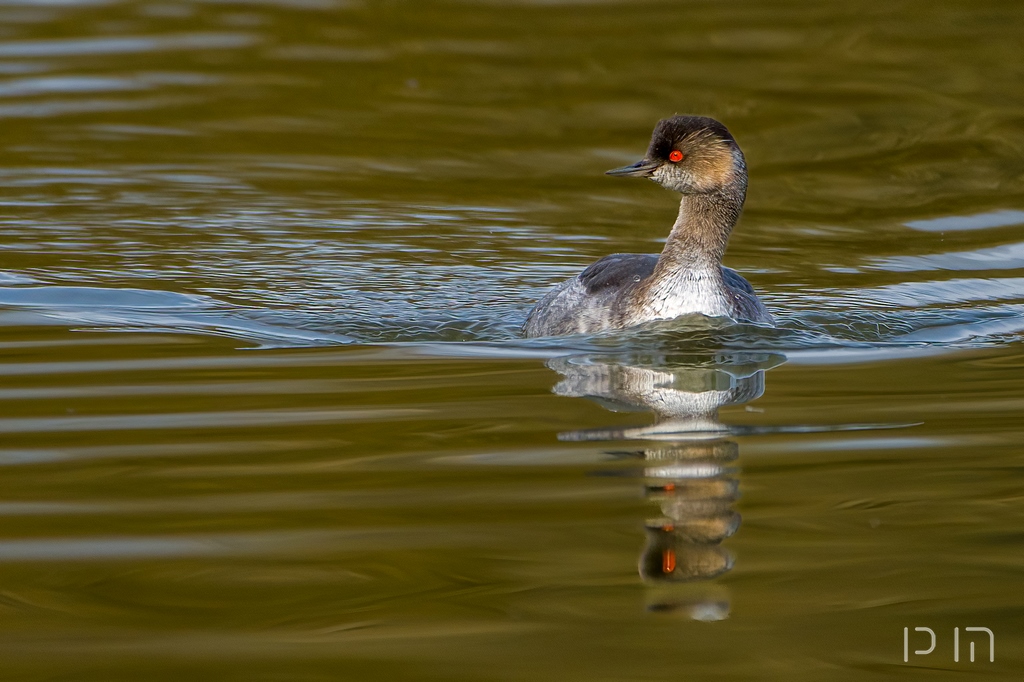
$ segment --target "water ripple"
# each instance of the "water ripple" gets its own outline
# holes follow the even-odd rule
[[[257,36],[243,33],[187,33],[176,35],[129,36],[110,36],[94,38],[75,38],[28,40],[0,42],[0,58],[78,57],[90,55],[116,55],[179,50],[233,49],[253,45],[258,41]]]
[[[1017,269],[1024,269],[1024,241],[992,247],[987,247],[966,251],[872,259],[869,263],[871,267],[894,272],[908,272],[942,270],[975,271]]]

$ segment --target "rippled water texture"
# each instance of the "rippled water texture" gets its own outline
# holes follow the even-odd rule
[[[287,0],[260,2],[24,2],[0,3],[0,678],[34,680],[682,680],[1021,679],[1024,437],[1024,100],[1021,61],[1024,16],[1017,2],[484,2]],[[728,124],[746,153],[751,175],[747,206],[726,260],[755,284],[780,323],[775,330],[678,321],[616,335],[524,341],[517,332],[530,305],[552,285],[608,252],[657,252],[675,215],[675,197],[649,183],[604,177],[602,171],[640,158],[655,120],[678,111],[713,115]]]

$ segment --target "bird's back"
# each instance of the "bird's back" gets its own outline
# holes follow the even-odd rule
[[[612,254],[597,261],[576,276],[562,283],[542,298],[529,313],[523,328],[526,337],[550,336],[592,332],[618,327],[617,304],[639,283],[651,275],[658,260],[657,255],[639,254]]]

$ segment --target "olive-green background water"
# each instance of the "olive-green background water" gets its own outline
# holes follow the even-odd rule
[[[706,680],[1019,679],[1024,672],[1024,344],[1024,13],[1016,2],[332,2],[76,2],[0,3],[0,680]],[[726,123],[748,155],[749,199],[726,260],[754,283],[779,320],[779,330],[664,327],[601,338],[524,342],[516,334],[528,308],[551,285],[608,252],[657,252],[675,213],[674,196],[648,183],[605,178],[601,171],[639,159],[656,120],[679,111],[712,115]]]

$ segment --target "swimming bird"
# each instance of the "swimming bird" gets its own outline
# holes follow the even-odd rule
[[[664,187],[682,194],[678,215],[661,254],[615,254],[604,257],[545,295],[530,312],[522,330],[526,337],[553,336],[626,328],[651,321],[671,319],[690,314],[771,325],[774,320],[751,286],[737,271],[721,266],[729,236],[742,211],[747,185],[747,171],[743,153],[726,127],[710,117],[679,115],[658,121],[645,157],[635,164],[607,171],[607,175],[648,178]]]

